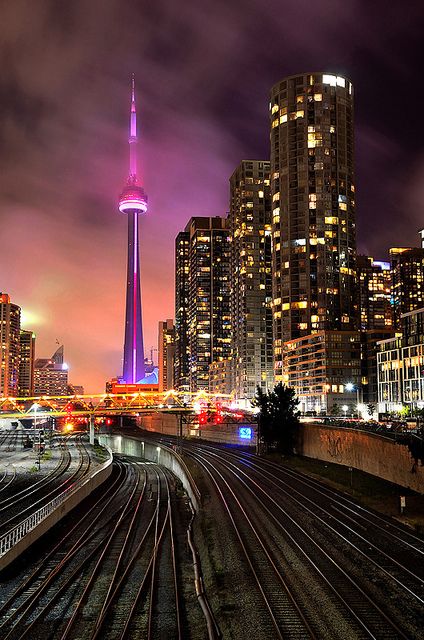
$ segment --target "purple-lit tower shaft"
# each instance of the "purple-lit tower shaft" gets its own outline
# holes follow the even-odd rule
[[[123,375],[124,381],[128,384],[140,382],[145,376],[144,354],[140,281],[139,240],[139,214],[147,212],[147,197],[142,187],[138,185],[136,155],[137,137],[136,111],[134,77],[132,79],[129,143],[130,149],[130,167],[128,180],[119,200],[119,211],[128,214],[128,252],[127,275],[126,311]]]

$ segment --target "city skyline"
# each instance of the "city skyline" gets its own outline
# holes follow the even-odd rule
[[[419,104],[419,61],[420,7],[395,10],[377,2],[369,14],[349,2],[335,12],[331,2],[312,7],[304,29],[283,30],[282,19],[298,27],[303,21],[302,11],[287,3],[288,14],[274,20],[270,9],[254,3],[235,29],[240,2],[212,14],[210,5],[192,12],[163,3],[156,9],[136,10],[132,26],[123,8],[120,18],[129,31],[125,44],[118,40],[120,24],[114,25],[119,3],[92,4],[92,8],[66,7],[61,14],[50,13],[45,2],[35,8],[26,1],[6,9],[5,30],[0,45],[5,72],[0,84],[4,114],[0,126],[4,152],[0,154],[2,242],[0,260],[1,288],[29,316],[22,326],[37,333],[37,357],[50,353],[57,337],[65,344],[71,366],[70,379],[92,391],[103,389],[105,379],[121,373],[125,306],[125,229],[116,213],[116,196],[125,177],[127,85],[131,70],[137,75],[143,128],[141,150],[143,180],[150,197],[150,215],[143,222],[141,261],[146,355],[157,343],[157,320],[174,316],[173,283],[174,244],[176,235],[191,216],[225,216],[229,206],[229,177],[242,159],[269,156],[268,104],[271,87],[286,76],[319,68],[351,77],[355,90],[358,251],[387,261],[389,246],[419,246],[417,231],[422,227],[419,142],[418,109],[399,110],[398,93],[406,99],[408,90],[414,92],[414,104]],[[191,44],[173,44],[183,28],[191,35]],[[249,50],[253,27],[257,28],[255,56]],[[161,32],[159,16],[168,28]],[[302,54],[294,53],[302,43]]]

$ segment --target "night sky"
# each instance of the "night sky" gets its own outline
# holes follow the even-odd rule
[[[103,392],[105,380],[122,372],[127,219],[117,211],[117,199],[127,176],[128,157],[127,140],[130,73],[136,73],[140,133],[139,154],[143,183],[149,197],[149,212],[142,222],[141,250],[143,314],[146,353],[157,343],[157,322],[174,316],[174,239],[192,215],[225,215],[228,208],[228,179],[239,160],[269,158],[268,104],[270,87],[285,76],[308,71],[334,72],[351,78],[355,89],[356,164],[358,250],[385,260],[389,246],[419,245],[418,230],[424,226],[423,55],[424,10],[422,1],[402,3],[350,0],[247,0],[161,0],[132,2],[123,0],[13,0],[0,8],[0,291],[8,292],[24,311],[24,325],[37,333],[37,357],[52,355],[57,340],[64,344],[72,383],[83,384],[88,392]]]

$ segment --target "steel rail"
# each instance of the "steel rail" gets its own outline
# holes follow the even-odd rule
[[[106,543],[103,548],[91,574],[85,584],[84,589],[78,600],[73,612],[61,636],[61,640],[66,640],[69,636],[71,630],[75,624],[82,607],[86,600],[89,592],[93,584],[94,580],[98,574],[105,557],[111,546],[121,527],[121,525],[128,514],[130,505],[137,491],[140,479],[139,474],[132,490],[127,498],[126,504],[114,526],[110,534]],[[125,535],[124,542],[125,547],[128,539]],[[144,494],[144,484],[143,486],[142,493]]]
[[[151,518],[146,527],[143,535],[141,539],[138,543],[120,577],[115,579],[115,582],[112,584],[113,588],[108,591],[108,596],[104,603],[96,621],[95,628],[91,636],[91,640],[95,640],[102,631],[106,621],[119,597],[120,593],[129,574],[136,561],[139,557],[147,538],[150,533],[152,527],[155,522],[160,505],[160,492],[158,491],[155,507]],[[157,478],[159,477],[156,471],[155,471]]]
[[[318,509],[365,544],[368,548],[373,550],[378,553],[408,575],[417,582],[420,590],[424,587],[424,580],[414,573],[410,569],[377,546],[374,542],[343,522],[327,509],[323,506],[318,504],[290,484],[290,492],[282,487],[277,481],[285,482],[259,465],[256,465],[255,470],[262,475],[266,474],[268,480],[273,486],[281,491],[289,498],[294,501],[306,511],[321,522],[321,524],[328,528],[361,555],[398,584],[402,588],[415,598],[422,604],[424,604],[424,598],[418,593],[416,593],[409,587],[402,582],[387,569],[380,564],[366,552],[351,541],[333,527],[319,515],[315,512]],[[253,481],[247,474],[243,474],[251,481]],[[254,463],[250,461],[250,469]],[[298,499],[294,497],[295,493],[298,497]],[[310,504],[310,509],[306,506]]]
[[[85,539],[81,535],[79,544],[74,546],[72,550],[67,554],[66,563],[74,558],[79,551],[88,546],[88,542],[93,542],[97,538],[98,542],[76,567],[71,570],[71,573],[66,576],[64,582],[57,587],[47,601],[37,613],[33,615],[31,620],[20,633],[18,640],[25,638],[33,629],[38,622],[45,619],[50,609],[59,599],[65,593],[67,588],[80,576],[82,571],[92,560],[99,552],[99,547],[106,545],[110,537],[110,530],[109,523],[115,518],[116,514],[125,511],[126,504],[124,501],[107,519],[106,523],[104,524]],[[30,613],[37,605],[37,603],[55,578],[60,578],[65,562],[61,561],[50,573],[48,578],[42,586],[39,591],[36,598],[32,598],[32,601],[16,623],[14,629],[23,620],[24,616]],[[119,494],[129,476],[127,468],[122,485],[117,489],[116,494]],[[3,639],[1,640],[10,640],[10,634]]]
[[[324,496],[337,497],[338,501],[343,503],[346,509],[354,513],[356,517],[366,521],[368,526],[371,518],[375,527],[376,526],[383,532],[397,542],[400,542],[415,552],[424,555],[424,540],[417,535],[403,527],[394,521],[392,521],[358,504],[348,496],[331,488],[304,474],[272,462],[261,459],[261,463],[267,466],[279,471],[285,475],[290,475],[303,485],[311,487]]]
[[[8,488],[11,483],[16,479],[17,472],[15,466],[13,466],[13,472],[10,479],[3,487],[0,487],[0,493]],[[3,482],[7,476],[7,471],[5,468],[4,474],[1,480],[1,482]]]
[[[399,636],[405,640],[409,640],[409,638],[375,601],[361,586],[357,584],[354,580],[301,525],[270,496],[260,485],[232,463],[227,461],[227,464],[234,468],[237,472],[231,471],[238,479],[255,500],[279,528],[282,524],[272,511],[258,497],[258,491],[263,494],[272,503],[273,507],[295,526],[296,529],[304,535],[310,544],[310,548],[315,548],[347,581],[371,606],[371,610],[374,609]],[[286,528],[285,533],[299,550],[305,558],[344,605],[345,607],[362,628],[371,638],[375,638],[373,633],[352,607],[340,593],[311,557]],[[225,467],[225,463],[222,456],[208,452],[213,458],[215,462]],[[246,477],[248,481],[254,485],[255,490],[248,486],[246,481],[240,478],[240,473]]]
[[[94,525],[98,522],[121,488],[121,479],[124,473],[124,466],[118,462],[114,462],[118,469],[118,476],[107,489],[106,494],[102,494],[92,507],[64,536],[42,560],[32,573],[18,587],[0,607],[0,615],[7,611],[9,615],[7,622],[17,616],[26,605],[28,611],[28,606],[45,591],[51,581],[65,566],[79,550],[98,534],[98,530],[93,530]],[[79,527],[91,517],[89,524],[78,537],[66,554],[60,561],[55,563],[53,567],[35,588],[30,585],[43,573],[56,554],[68,540],[72,540]],[[31,586],[31,593],[25,601],[18,606],[13,606],[13,602]],[[92,519],[92,513],[103,503],[102,510]],[[112,513],[103,527],[107,526],[107,522],[115,517]],[[0,624],[0,630],[4,624],[4,622]]]
[[[273,624],[279,640],[284,640],[285,636],[282,632],[280,625],[275,616],[273,609],[257,571],[253,565],[251,557],[235,519],[228,502],[214,474],[217,474],[236,503],[244,517],[245,521],[250,528],[267,559],[278,581],[286,594],[289,604],[294,610],[309,637],[318,640],[318,638],[312,629],[301,608],[291,592],[289,587],[280,571],[276,565],[259,533],[254,526],[231,486],[218,469],[208,461],[191,452],[190,455],[203,467],[214,484],[224,506],[229,516],[231,522],[244,554],[260,592]]]
[[[58,477],[66,471],[71,461],[69,451],[67,458],[67,464],[64,469],[59,469],[65,462],[65,449],[61,447],[61,457],[58,465],[49,473],[27,487],[16,493],[12,496],[6,498],[0,502],[0,513],[8,508],[12,504],[17,504],[22,499],[24,499],[33,493],[35,493],[43,484],[47,484],[57,476]]]
[[[9,631],[6,636],[1,636],[2,640],[10,640],[15,630],[19,629],[19,634],[18,640],[23,639],[30,632],[37,621],[44,618],[48,611],[50,606],[54,604],[62,594],[63,590],[78,576],[84,566],[89,563],[91,559],[99,550],[96,546],[72,572],[65,582],[65,583],[55,590],[53,594],[41,610],[23,630],[18,627],[23,620],[25,616],[30,614],[37,605],[37,601],[41,598],[54,580],[67,563],[84,547],[100,533],[115,516],[116,512],[113,512],[108,518],[107,522],[98,529],[100,530],[92,531],[91,524],[87,530],[91,530],[87,536],[85,531],[63,559],[56,563],[39,585],[34,589],[30,589],[30,595],[0,624],[0,630],[9,623],[18,615],[20,616]],[[121,489],[120,485],[111,498],[103,508],[98,516],[99,518],[110,502]],[[100,543],[107,539],[109,532],[108,530],[100,539]],[[117,509],[122,508],[122,505]]]

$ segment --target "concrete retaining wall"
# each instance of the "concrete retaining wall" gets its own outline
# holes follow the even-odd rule
[[[257,424],[248,424],[244,425],[234,423],[206,424],[197,429],[190,425],[183,423],[183,437],[196,437],[201,441],[202,439],[225,444],[237,444],[256,448]],[[148,431],[175,436],[178,434],[179,424],[179,416],[175,414],[159,413],[160,412],[149,415],[144,415],[138,418],[138,426]],[[246,426],[251,428],[252,439],[240,438],[239,429],[242,426]]]
[[[321,425],[302,424],[298,446],[298,453],[305,456],[352,467],[363,471],[420,493],[424,493],[424,467],[416,464],[407,446],[403,444],[398,444],[391,439],[370,433]]]
[[[56,524],[87,497],[104,482],[108,479],[112,471],[112,465],[113,459],[112,452],[109,448],[110,459],[105,463],[88,478],[86,478],[76,490],[67,497],[61,505],[45,518],[7,551],[5,554],[0,557],[0,571],[14,561],[18,556]]]
[[[177,452],[169,447],[162,445],[158,445],[127,436],[99,434],[99,443],[110,447],[112,451],[121,454],[141,458],[158,463],[164,466],[176,475],[180,480],[193,505],[196,510],[200,507],[200,494],[190,473],[184,462]]]

